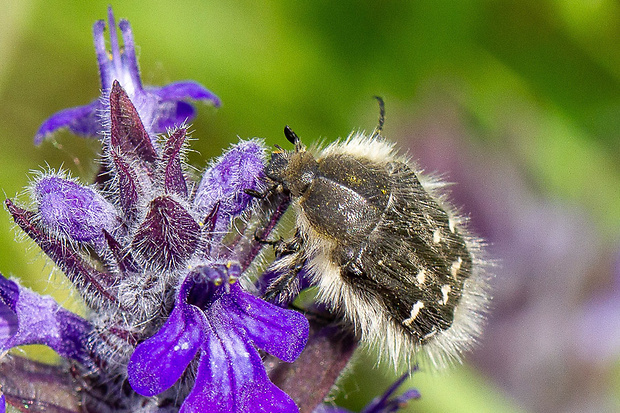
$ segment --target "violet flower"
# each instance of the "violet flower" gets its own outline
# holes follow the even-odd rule
[[[199,363],[194,387],[181,407],[181,412],[205,411],[212,412],[290,412],[297,411],[295,404],[285,393],[270,382],[255,345],[287,362],[293,362],[304,348],[308,334],[308,322],[300,313],[284,310],[253,296],[242,290],[237,281],[242,272],[239,264],[229,264],[200,265],[189,272],[180,289],[175,307],[167,321],[158,333],[137,347],[130,360],[128,367],[129,382],[138,393],[148,396],[159,394],[171,387],[180,377],[191,361],[199,354]]]
[[[255,201],[245,193],[245,189],[261,189],[264,149],[258,141],[242,141],[217,160],[205,172],[204,184],[195,192],[190,189],[196,185],[185,177],[183,158],[186,134],[185,128],[174,130],[160,143],[154,145],[132,101],[116,80],[109,95],[109,136],[104,140],[103,175],[99,175],[97,185],[89,187],[53,174],[42,174],[32,185],[37,211],[32,213],[7,199],[6,204],[15,221],[69,277],[93,312],[89,317],[88,341],[83,339],[73,351],[58,351],[63,356],[76,359],[89,371],[95,365],[97,378],[85,398],[103,397],[108,405],[124,405],[123,411],[133,411],[145,402],[161,407],[178,402],[182,411],[298,411],[292,399],[271,383],[255,346],[287,362],[293,362],[304,348],[308,335],[308,322],[302,314],[273,305],[251,295],[234,282],[242,275],[240,265],[231,263],[240,258],[233,245],[223,244],[223,236],[234,219],[253,206]],[[36,341],[36,333],[14,334],[15,326],[28,325],[49,313],[36,308],[37,295],[30,293],[25,309],[6,313],[7,337],[5,349]],[[107,383],[122,383],[127,377],[137,394],[120,400]],[[59,344],[44,336],[39,342],[58,348],[71,333],[71,323],[64,322],[55,335]],[[7,298],[7,304],[16,303],[16,298]],[[6,297],[17,294],[7,288]],[[167,292],[177,290],[176,298]],[[38,314],[33,320],[28,311]],[[225,266],[216,262],[232,262]]]
[[[108,9],[112,57],[108,60],[103,41],[104,22],[95,23],[94,33],[103,91],[102,98],[87,106],[62,111],[45,122],[35,139],[39,143],[46,135],[65,125],[78,134],[102,136],[101,170],[91,186],[67,178],[63,172],[39,174],[32,183],[33,211],[8,198],[4,203],[15,222],[68,277],[88,308],[85,318],[72,314],[53,301],[0,276],[0,353],[21,345],[39,343],[50,347],[66,360],[61,365],[50,367],[10,354],[0,363],[1,409],[7,404],[22,407],[27,398],[38,411],[63,412],[163,413],[204,411],[219,412],[282,412],[311,411],[322,401],[349,360],[358,342],[327,317],[317,317],[265,302],[255,295],[264,275],[246,272],[266,243],[254,236],[257,229],[267,238],[291,201],[284,193],[258,200],[247,194],[264,191],[264,147],[259,140],[241,141],[211,163],[198,182],[186,174],[187,129],[183,125],[170,129],[165,137],[153,133],[184,121],[194,109],[180,100],[190,98],[220,104],[216,97],[194,82],[180,83],[157,89],[143,89],[139,78],[130,26],[125,20],[120,22],[126,52],[120,53],[113,16]]]
[[[408,401],[414,399],[419,399],[421,396],[418,390],[414,389],[408,389],[401,395],[393,397],[396,391],[405,381],[409,376],[408,374],[404,374],[394,383],[388,389],[384,394],[372,400],[360,413],[393,413],[405,407]]]
[[[35,183],[33,190],[41,215],[41,219],[49,230],[58,236],[82,242],[104,242],[103,229],[111,233],[118,224],[117,212],[112,204],[107,201],[104,197],[91,188],[84,187],[74,181],[51,175],[45,175]]]
[[[245,190],[260,190],[260,181],[255,178],[263,176],[263,166],[264,148],[256,141],[242,141],[213,162],[211,166],[205,171],[198,187],[194,202],[195,207],[205,215],[217,207],[218,211],[218,220],[214,224],[214,232],[221,233],[229,227],[231,219],[241,214],[250,204],[253,198],[246,194]]]
[[[139,72],[131,26],[127,20],[121,19],[119,23],[124,47],[121,51],[114,17],[111,6],[108,9],[108,24],[111,52],[106,51],[104,35],[105,23],[102,19],[93,25],[94,40],[101,82],[102,97],[107,97],[115,80],[121,84],[136,106],[141,118],[149,133],[160,133],[191,120],[195,117],[195,109],[187,100],[203,101],[218,107],[221,103],[218,97],[198,83],[191,81],[173,83],[162,87],[143,87]],[[97,137],[104,129],[106,117],[100,117],[100,113],[105,112],[106,100],[97,99],[87,105],[62,110],[53,115],[42,124],[36,134],[34,140],[37,145],[56,131],[63,128],[68,128],[75,134],[88,137]]]
[[[88,337],[91,331],[92,327],[86,320],[62,308],[50,296],[42,296],[28,289],[21,286],[15,281],[9,280],[0,275],[0,354],[16,346],[31,344],[41,344],[46,345],[53,349],[61,356],[75,360],[88,365]]]
[[[414,389],[409,389],[400,395],[393,397],[398,388],[402,385],[409,376],[409,374],[404,374],[387,389],[384,394],[373,399],[360,413],[394,413],[406,407],[409,400],[419,399],[421,396],[418,390]],[[342,408],[325,404],[323,404],[313,411],[313,413],[351,413],[349,410]]]

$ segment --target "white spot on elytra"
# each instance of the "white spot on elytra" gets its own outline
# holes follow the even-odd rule
[[[424,284],[426,280],[426,274],[424,269],[422,269],[417,273],[416,278],[417,282],[420,284]]]
[[[459,257],[457,260],[452,263],[450,270],[451,275],[456,279],[458,274],[459,269],[460,270],[462,262],[462,258]]]
[[[424,304],[423,302],[418,300],[413,306],[411,310],[410,317],[404,320],[403,320],[402,324],[409,327],[415,320],[419,313],[422,308],[424,308]]]
[[[422,338],[425,339],[425,340],[430,338],[436,334],[437,334],[438,330],[437,331],[435,327],[433,327],[433,329],[427,334]]]
[[[443,305],[447,304],[449,298],[449,294],[451,291],[451,286],[448,284],[446,284],[441,287],[442,299],[438,302]]]
[[[441,236],[440,231],[439,229],[436,229],[433,234],[433,242],[434,244],[438,244],[441,240]]]

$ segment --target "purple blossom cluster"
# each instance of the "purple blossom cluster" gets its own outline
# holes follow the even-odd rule
[[[94,24],[95,46],[101,79],[102,97],[85,106],[63,110],[44,121],[34,139],[37,145],[60,128],[68,128],[75,134],[99,138],[102,148],[99,172],[90,186],[61,171],[40,173],[31,185],[33,207],[23,207],[9,198],[4,202],[15,222],[64,273],[74,285],[89,310],[84,318],[64,309],[49,296],[41,296],[15,281],[0,276],[0,354],[6,354],[0,365],[0,411],[4,411],[5,401],[22,411],[85,412],[309,412],[319,406],[355,348],[355,339],[309,314],[269,303],[257,296],[265,282],[261,277],[251,280],[245,273],[265,243],[232,227],[233,222],[248,223],[258,210],[269,212],[257,221],[267,236],[289,203],[284,198],[267,207],[249,194],[263,191],[264,148],[260,140],[242,140],[209,165],[199,181],[190,180],[184,156],[188,131],[186,124],[196,113],[188,99],[219,105],[219,98],[196,82],[181,82],[158,88],[142,88],[129,21],[118,22],[125,48],[120,48],[114,16],[109,8],[108,19],[111,53],[105,49],[104,20]],[[60,366],[47,366],[5,353],[13,347],[39,343],[54,349],[64,360]],[[400,381],[366,410],[375,413],[396,411],[405,401],[419,396],[415,391],[389,400]]]
[[[104,32],[106,26],[105,21],[101,20],[95,23],[93,29],[95,47],[100,74],[102,97],[108,96],[115,80],[120,83],[140,113],[142,122],[152,137],[184,122],[193,120],[196,113],[195,108],[186,100],[198,100],[220,107],[221,101],[217,96],[198,83],[192,81],[178,82],[162,87],[154,87],[144,88],[140,77],[132,31],[129,21],[121,19],[119,26],[123,41],[123,51],[120,46],[114,16],[110,7],[108,13],[108,25],[111,51],[106,50]],[[100,117],[100,113],[106,111],[108,103],[105,97],[94,101],[87,105],[62,110],[49,118],[41,125],[35,136],[35,143],[39,144],[58,129],[67,128],[77,135],[89,137],[100,137],[102,123],[107,119]]]

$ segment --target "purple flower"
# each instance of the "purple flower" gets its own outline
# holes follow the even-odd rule
[[[212,264],[219,262],[236,262],[241,258],[254,259],[225,243],[223,235],[228,231],[233,218],[249,211],[255,202],[244,190],[259,190],[263,167],[263,146],[257,141],[242,141],[210,165],[199,185],[186,177],[183,156],[187,129],[180,128],[155,141],[149,135],[135,104],[116,79],[109,94],[109,135],[103,145],[102,168],[95,185],[88,187],[54,175],[44,175],[34,182],[33,192],[38,212],[31,212],[7,200],[6,204],[15,221],[69,277],[91,309],[92,332],[88,343],[102,383],[128,378],[136,391],[129,401],[108,390],[103,397],[108,405],[123,404],[132,412],[149,397],[159,394],[157,405],[171,403],[184,411],[298,411],[293,400],[271,382],[256,347],[287,362],[293,362],[305,347],[309,329],[308,322],[302,314],[272,305],[244,291],[236,281],[241,275],[241,265]],[[6,336],[14,336],[16,321],[13,312],[6,311]],[[173,394],[174,401],[167,401],[165,394]],[[195,267],[188,275],[188,263]],[[177,290],[176,298],[168,292]]]
[[[50,296],[41,296],[0,275],[0,354],[16,346],[32,344],[41,344],[46,345],[55,350],[61,356],[73,359],[87,365],[89,364],[89,356],[87,348],[88,337],[92,328],[88,322],[80,317],[62,308]]]
[[[121,52],[111,7],[108,12],[111,58],[105,49],[103,20],[93,26],[103,94],[101,99],[82,107],[64,110],[45,121],[35,139],[37,143],[59,128],[66,127],[81,135],[102,136],[100,170],[91,186],[64,177],[63,172],[42,174],[31,186],[35,208],[31,211],[8,199],[4,203],[16,223],[64,273],[74,285],[89,311],[84,319],[61,308],[51,297],[43,297],[0,276],[0,353],[23,344],[44,343],[72,362],[50,368],[34,367],[33,361],[13,356],[0,365],[0,381],[9,404],[17,405],[27,398],[32,408],[52,411],[117,412],[288,412],[309,411],[322,401],[352,355],[358,341],[334,323],[330,314],[308,315],[266,302],[256,295],[271,276],[247,271],[266,243],[255,235],[268,237],[290,203],[289,195],[276,191],[258,200],[248,194],[264,192],[264,148],[260,140],[241,141],[211,163],[199,181],[193,179],[185,160],[187,131],[182,122],[194,115],[194,109],[184,99],[205,100],[219,106],[218,98],[194,82],[177,83],[156,90],[141,87],[131,30],[128,21],[119,22],[125,49]],[[367,412],[382,413],[412,397],[413,392],[392,400],[390,392]],[[257,287],[245,291],[238,279]],[[70,404],[61,403],[60,387]],[[22,390],[25,386],[32,390],[25,399]],[[163,137],[155,134],[169,128]]]
[[[50,257],[76,286],[85,300],[96,308],[100,299],[104,298],[117,305],[117,298],[110,288],[115,283],[114,276],[92,265],[87,258],[83,256],[77,248],[67,243],[65,239],[55,236],[54,232],[46,229],[43,222],[37,219],[37,214],[16,205],[8,198],[5,204],[17,225],[40,246],[43,251]]]
[[[118,217],[115,208],[102,196],[92,189],[81,185],[73,181],[54,176],[43,175],[34,185],[34,192],[41,218],[47,228],[59,236],[83,242],[98,241],[102,242],[104,238],[103,229],[111,233],[117,224]]]
[[[259,183],[263,175],[263,169],[264,149],[261,143],[254,141],[243,141],[234,146],[219,158],[215,160],[209,168],[205,171],[198,187],[194,202],[196,208],[204,214],[207,214],[217,206],[219,219],[214,225],[214,232],[221,232],[227,229],[231,219],[237,216],[249,206],[252,198],[243,191],[250,189],[255,190],[259,189]]]
[[[120,19],[119,26],[125,47],[121,52],[115,21],[111,6],[108,11],[108,26],[110,33],[111,54],[106,50],[104,35],[105,23],[102,19],[94,24],[93,32],[101,82],[101,88],[104,99],[97,99],[88,105],[65,109],[51,116],[40,127],[35,136],[35,144],[39,144],[47,137],[62,128],[68,128],[74,133],[82,136],[95,137],[105,131],[106,117],[100,117],[100,113],[105,113],[107,98],[115,80],[121,84],[134,103],[149,133],[160,133],[194,119],[196,109],[186,100],[194,100],[208,102],[218,107],[221,103],[218,97],[198,83],[191,81],[173,83],[163,87],[143,88],[138,68],[132,31],[128,20]]]
[[[421,396],[418,390],[414,389],[410,389],[398,396],[393,397],[396,391],[410,375],[408,374],[404,374],[386,390],[384,394],[373,399],[360,413],[394,413],[405,407],[410,399],[419,399]],[[313,413],[351,413],[349,410],[342,408],[323,404],[313,411]]]
[[[392,413],[404,408],[409,400],[413,399],[417,399],[421,397],[420,393],[415,389],[409,389],[399,396],[392,397],[397,390],[409,376],[409,374],[404,374],[381,396],[377,397],[363,409],[361,413]]]
[[[151,396],[161,393],[171,387],[182,375],[192,360],[199,354],[199,361],[194,386],[181,408],[181,412],[207,411],[212,412],[298,412],[294,403],[285,393],[270,382],[260,357],[254,345],[287,362],[293,362],[305,347],[308,334],[308,322],[302,314],[272,305],[245,292],[236,281],[240,275],[239,264],[212,264],[199,266],[190,271],[180,288],[175,307],[164,326],[152,337],[138,346],[131,358],[128,367],[129,384],[140,394]]]

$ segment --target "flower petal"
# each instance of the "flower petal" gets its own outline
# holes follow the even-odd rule
[[[112,58],[111,59],[111,63],[116,67],[117,74],[122,71],[121,63],[121,55],[120,46],[118,40],[117,30],[113,13],[112,7],[108,5],[108,18],[109,26],[110,46]]]
[[[47,345],[56,351],[59,355],[85,363],[89,361],[88,357],[87,340],[92,329],[91,325],[84,319],[60,307],[52,297],[40,295],[26,288],[20,286],[15,282],[0,276],[0,291],[10,294],[0,294],[0,303],[4,316],[0,315],[0,319],[5,320],[10,331],[14,328],[10,324],[16,322],[7,311],[13,312],[17,320],[17,330],[4,341],[0,338],[0,353],[18,345],[37,344]]]
[[[182,101],[157,101],[156,109],[153,118],[153,127],[157,132],[162,133],[168,130],[182,127],[193,120],[196,115],[196,111],[193,105]],[[144,95],[154,100],[155,98],[151,95]]]
[[[286,362],[293,362],[303,350],[308,339],[309,329],[309,323],[304,315],[296,311],[285,309],[243,292],[237,284],[230,289],[236,289],[235,294],[225,295],[222,299],[229,302],[223,305],[228,309],[230,316],[238,326],[243,326],[256,346]]]
[[[131,28],[129,22],[123,19],[120,20],[119,25],[123,39],[123,50],[121,50],[117,31],[117,27],[111,5],[108,8],[108,21],[110,52],[106,49],[104,32],[106,25],[105,21],[101,20],[95,23],[93,27],[93,35],[100,75],[101,83],[101,89],[107,94],[111,87],[114,80],[118,80],[131,97],[142,91],[142,86],[135,54],[135,46]]]
[[[56,113],[43,122],[36,134],[33,142],[38,146],[45,139],[61,128],[69,128],[73,133],[83,136],[97,136],[102,130],[101,124],[98,118],[97,111],[100,105],[98,99],[87,105],[70,108],[62,110]]]
[[[73,181],[54,176],[45,175],[34,184],[34,190],[42,220],[43,220],[52,233],[61,235],[79,241],[87,242],[95,240],[103,241],[103,229],[111,232],[115,225],[117,216],[114,207],[104,199],[101,195],[90,188],[84,187]]]
[[[6,349],[10,347],[10,343],[14,337],[17,333],[18,329],[18,321],[16,313],[7,305],[1,302],[0,303],[0,349]]]
[[[400,395],[393,397],[395,392],[398,388],[410,375],[405,374],[392,385],[384,394],[373,399],[360,413],[395,413],[407,407],[408,402],[412,399],[417,399],[421,397],[419,392],[415,389],[409,389]],[[313,410],[313,413],[352,413],[351,411],[341,407],[324,404],[321,404]]]
[[[201,354],[196,381],[192,390],[181,407],[180,413],[200,412],[227,413],[256,412],[283,413],[298,412],[298,408],[289,396],[270,382],[260,357],[243,330],[239,329],[228,318],[215,316],[208,319],[211,329]],[[225,309],[220,306],[218,301],[213,306],[214,314],[225,314]]]
[[[167,321],[155,335],[138,345],[130,359],[127,369],[129,382],[132,388],[138,393],[145,396],[152,396],[160,393],[171,387],[181,376],[197,352],[203,337],[204,316],[197,308],[186,304],[179,304],[173,310]]]
[[[106,49],[104,33],[106,25],[104,20],[98,20],[93,26],[93,36],[96,55],[98,63],[101,82],[101,88],[102,90],[110,87],[112,78],[111,61],[108,53]]]
[[[152,87],[144,89],[141,80],[135,50],[135,44],[131,27],[127,20],[121,19],[118,25],[123,39],[123,50],[121,50],[114,16],[111,7],[108,7],[108,20],[110,51],[107,50],[104,33],[106,25],[104,20],[97,21],[93,27],[93,36],[99,71],[103,96],[107,97],[115,81],[119,82],[130,98],[143,123],[146,132],[155,134],[166,132],[167,128],[177,127],[187,121],[191,121],[195,115],[195,108],[185,101],[203,101],[219,108],[221,101],[215,94],[196,82],[190,81],[176,82],[163,87]],[[63,110],[54,115],[42,124],[34,139],[37,145],[60,128],[68,127],[77,135],[94,137],[107,129],[108,124],[99,114],[104,113],[106,108],[99,99],[87,105]],[[144,149],[139,145],[137,150],[151,151],[144,139]]]
[[[408,401],[412,399],[417,399],[421,397],[419,391],[415,389],[409,389],[400,395],[395,396],[395,393],[398,389],[409,377],[409,373],[405,373],[390,386],[384,393],[384,394],[373,399],[360,413],[394,413],[406,407]]]
[[[0,277],[0,302],[9,307],[9,309],[16,313],[17,310],[17,303],[19,299],[20,289],[18,284],[3,277]]]
[[[250,205],[252,197],[246,194],[245,189],[260,190],[262,175],[264,167],[263,161],[264,151],[262,144],[256,141],[240,141],[214,162],[204,173],[194,199],[194,204],[200,213],[206,216],[212,211],[215,205],[219,204],[217,217],[215,222],[214,231],[218,233],[224,233],[228,228],[231,218],[240,214]]]
[[[157,96],[164,101],[193,100],[208,101],[218,108],[221,104],[221,100],[213,93],[197,82],[191,81],[184,81],[180,82],[176,82],[162,87],[154,88],[146,88],[147,92]]]
[[[119,22],[119,26],[123,39],[123,45],[122,64],[136,90],[142,89],[142,85],[136,56],[134,40],[130,22],[122,18]]]

